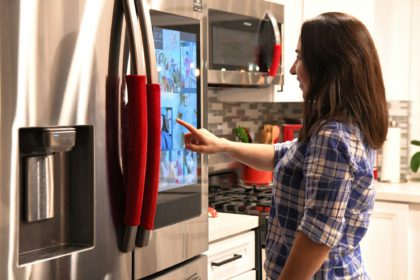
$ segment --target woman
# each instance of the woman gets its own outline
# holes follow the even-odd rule
[[[289,72],[297,76],[303,95],[303,127],[298,138],[293,141],[273,145],[237,143],[216,137],[204,129],[196,129],[187,123],[179,121],[191,131],[185,137],[186,148],[196,152],[209,153],[224,152],[247,165],[266,170],[274,170],[274,179],[271,209],[267,236],[265,269],[270,279],[369,279],[364,267],[359,244],[367,229],[375,197],[373,185],[373,169],[375,150],[381,146],[387,134],[388,117],[384,86],[377,52],[367,29],[359,20],[343,13],[326,13],[305,22],[302,26],[300,40],[296,49],[297,57]]]

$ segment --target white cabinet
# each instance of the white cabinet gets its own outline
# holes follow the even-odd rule
[[[255,231],[247,231],[243,233],[231,236],[227,238],[212,242],[209,245],[209,249],[206,253],[208,257],[208,280],[214,280],[232,279],[243,280],[252,280],[256,279],[255,264]]]
[[[388,100],[410,100],[410,91],[411,55],[411,42],[412,0],[375,0],[374,27],[374,31],[372,35],[376,44],[381,63],[386,92]]]
[[[274,2],[280,3],[284,5],[284,15],[285,17],[283,31],[284,36],[283,49],[283,54],[284,64],[283,62],[284,82],[283,91],[279,91],[276,87],[274,91],[274,102],[299,102],[303,101],[302,94],[295,75],[290,74],[290,69],[296,58],[296,54],[295,52],[300,34],[300,30],[302,22],[302,0],[279,0]]]
[[[377,201],[375,204],[374,212],[366,235],[361,244],[362,253],[366,267],[368,273],[372,279],[390,280],[401,279],[415,280],[420,279],[420,243],[420,204],[416,203],[400,203]]]
[[[375,42],[381,63],[386,92],[388,100],[410,100],[411,82],[410,77],[414,77],[411,73],[412,49],[412,37],[416,35],[412,32],[412,28],[416,28],[412,11],[415,0],[358,0],[350,1],[320,0],[316,1],[310,0],[303,0],[303,20],[307,19],[324,12],[334,11],[348,13],[358,18],[367,26]]]
[[[390,280],[395,279],[408,279],[408,253],[409,213],[409,205],[400,203],[376,202],[373,215],[371,219],[368,231],[361,244],[362,254],[366,267],[368,273],[372,279]]]

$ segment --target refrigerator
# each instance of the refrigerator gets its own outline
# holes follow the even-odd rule
[[[0,175],[0,279],[207,279],[207,259],[203,254],[208,248],[207,199],[207,158],[186,150],[183,141],[184,129],[174,121],[179,117],[199,127],[207,127],[206,110],[205,31],[203,27],[205,4],[204,0],[115,0],[19,0],[0,0]]]

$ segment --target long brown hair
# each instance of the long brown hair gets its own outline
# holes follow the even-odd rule
[[[372,39],[366,27],[357,19],[347,14],[331,12],[322,14],[303,23],[301,30],[301,55],[304,66],[309,76],[310,81],[308,91],[303,104],[303,127],[299,136],[299,141],[307,141],[313,134],[317,132],[325,121],[338,121],[357,126],[363,134],[368,145],[373,148],[379,148],[385,140],[388,127],[388,112],[384,85],[378,55]]]

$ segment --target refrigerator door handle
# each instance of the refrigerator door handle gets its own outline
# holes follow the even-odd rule
[[[135,245],[135,239],[137,232],[137,227],[140,223],[142,208],[147,155],[147,110],[146,77],[143,75],[139,75],[142,66],[141,53],[142,44],[138,19],[136,13],[136,8],[133,0],[122,0],[128,33],[131,56],[131,65],[132,75],[127,75],[126,78],[128,98],[128,128],[124,133],[128,140],[127,151],[123,151],[125,165],[124,172],[126,195],[124,218],[125,230],[122,245],[122,251],[129,252],[133,250]]]
[[[159,183],[160,156],[161,144],[161,121],[160,102],[161,98],[160,91],[160,86],[157,84],[149,84],[146,87],[147,95],[148,137],[146,175],[144,193],[145,200],[144,200],[139,229],[137,233],[136,242],[136,246],[141,247],[147,246],[149,240],[150,232],[154,227],[154,223],[156,212]]]
[[[122,0],[123,6],[124,14],[126,21],[130,49],[131,57],[131,64],[132,74],[137,75],[141,73],[146,73],[146,70],[144,62],[141,58],[142,53],[141,52],[143,45],[140,26],[138,20],[135,3],[131,0]]]
[[[137,233],[136,242],[136,246],[141,247],[147,246],[149,241],[150,231],[153,230],[157,204],[159,185],[159,173],[161,141],[161,125],[160,102],[161,97],[160,90],[160,86],[158,83],[158,75],[156,67],[156,59],[150,11],[146,0],[135,0],[138,8],[140,25],[142,31],[142,35],[145,57],[147,77],[148,119],[148,147],[146,175],[146,183],[144,192],[145,200],[141,216],[141,220],[139,229]]]
[[[147,75],[147,84],[158,84],[158,74],[156,68],[156,59],[154,42],[153,37],[153,32],[150,11],[146,0],[135,0],[139,13],[139,18],[144,49],[146,69]]]

